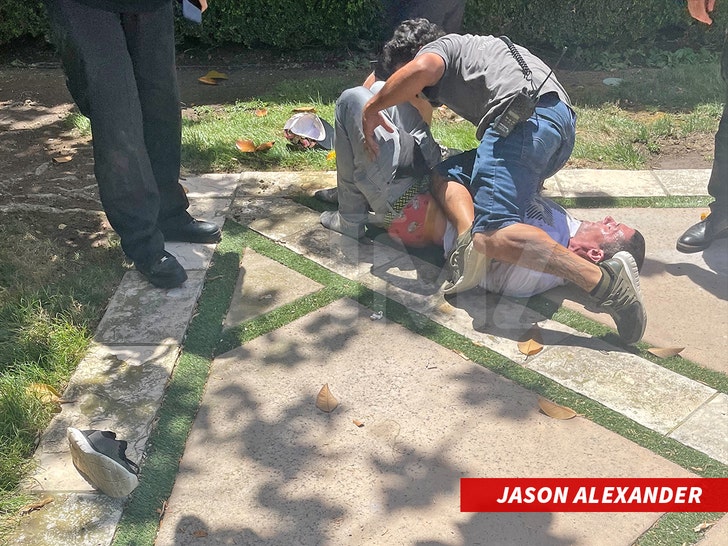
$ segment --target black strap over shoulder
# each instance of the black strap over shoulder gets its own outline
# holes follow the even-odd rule
[[[510,39],[506,36],[499,36],[500,39],[505,43],[513,57],[519,65],[521,69],[526,80],[530,81],[532,72],[523,58],[520,53]]]

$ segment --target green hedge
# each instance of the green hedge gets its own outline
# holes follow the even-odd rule
[[[689,31],[699,36],[704,29],[689,19],[684,1],[678,0],[605,0],[599,3],[592,0],[468,0],[465,14],[464,31],[474,33],[507,34],[515,41],[533,46],[559,47],[597,47],[614,50],[649,44],[669,30],[670,35],[687,37]],[[201,26],[186,24],[180,17],[178,23],[179,39],[195,38],[207,45],[234,43],[253,48],[297,49],[303,47],[342,47],[377,38],[381,28],[380,19],[381,5],[379,0],[211,0]],[[47,25],[42,4],[37,0],[0,2],[0,45],[20,36],[39,36],[46,32]]]
[[[599,2],[587,0],[468,0],[463,30],[475,34],[506,34],[518,43],[555,47],[606,47],[610,49],[627,48],[654,42],[660,34],[668,31],[672,34],[686,31],[691,24],[684,0],[606,0]]]

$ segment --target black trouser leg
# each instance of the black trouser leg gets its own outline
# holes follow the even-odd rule
[[[728,28],[722,54],[721,71],[726,88],[726,100],[718,130],[715,137],[715,151],[713,167],[708,185],[708,192],[715,200],[711,205],[711,212],[716,213],[724,218],[728,215]]]
[[[82,112],[91,119],[96,176],[102,203],[110,223],[120,237],[124,252],[134,261],[148,260],[164,248],[164,237],[157,227],[161,196],[165,210],[184,210],[188,202],[178,181],[179,157],[179,105],[174,68],[173,16],[171,3],[155,11],[136,14],[119,14],[91,8],[71,0],[52,0],[48,5],[53,34],[61,55],[71,93]]]

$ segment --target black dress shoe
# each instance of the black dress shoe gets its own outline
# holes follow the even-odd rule
[[[221,237],[221,230],[216,224],[209,222],[192,219],[182,223],[177,224],[168,222],[160,227],[166,241],[173,242],[171,241],[196,243],[216,243],[220,241]]]
[[[728,237],[728,218],[721,221],[711,214],[704,220],[688,228],[678,240],[676,246],[678,251],[684,253],[693,253],[701,251],[709,247],[712,242],[717,239]]]
[[[139,261],[135,262],[136,269],[145,276],[150,283],[159,288],[174,288],[180,286],[187,279],[187,275],[184,269],[179,263],[175,257],[166,251],[162,251],[159,255],[154,258],[147,261]]]

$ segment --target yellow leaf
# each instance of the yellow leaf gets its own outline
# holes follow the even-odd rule
[[[203,77],[215,80],[220,79],[224,80],[228,79],[228,76],[224,73],[219,72],[215,70],[211,70]]]
[[[577,415],[575,411],[570,408],[556,404],[542,397],[539,397],[538,404],[543,413],[553,418],[564,420],[571,419]]]
[[[267,115],[268,113],[267,109],[265,108],[258,108],[260,109],[256,109],[254,113],[257,117],[263,117]]]
[[[322,411],[328,413],[332,412],[338,405],[338,401],[332,394],[328,386],[328,384],[324,384],[317,396],[316,407]]]
[[[518,342],[518,348],[521,353],[527,356],[531,356],[540,352],[543,348],[542,340],[540,332],[537,328],[531,328],[525,335],[526,339]]]
[[[684,347],[680,348],[675,347],[661,348],[657,348],[653,347],[648,349],[648,352],[660,358],[668,358],[677,355],[684,350]]]
[[[301,107],[297,107],[291,110],[295,113],[315,113],[316,111],[315,107],[311,106],[303,106]]]
[[[335,160],[336,158],[336,154],[335,150],[332,150],[328,152],[326,159],[329,160]]]
[[[199,78],[198,79],[199,82],[208,85],[217,85],[217,81],[215,79],[204,76]]]
[[[711,213],[707,212],[702,212],[700,218],[701,221],[705,220],[709,215]]]
[[[61,402],[60,394],[50,385],[38,383],[32,383],[27,388],[27,393],[36,396],[41,402],[48,403],[56,403],[60,404]]]
[[[69,155],[65,155],[67,156],[58,156],[53,158],[53,162],[59,164],[70,162],[73,158],[73,156]]]

